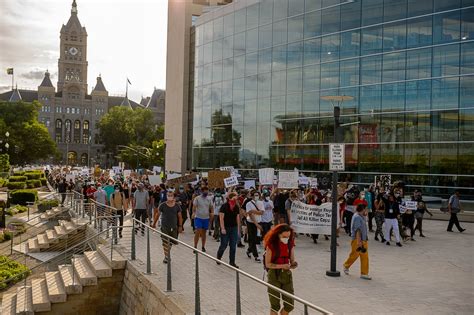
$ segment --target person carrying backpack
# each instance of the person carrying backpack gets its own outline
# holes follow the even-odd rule
[[[294,293],[292,273],[291,269],[295,269],[298,265],[295,259],[294,246],[295,246],[294,239],[295,234],[292,228],[287,224],[279,224],[270,230],[266,235],[264,239],[265,248],[264,259],[264,267],[267,271],[267,282],[272,285],[292,294]],[[285,314],[289,314],[294,308],[294,300],[287,296],[281,294],[274,289],[268,288],[268,292],[271,308],[270,315]],[[283,301],[283,307],[280,305]]]

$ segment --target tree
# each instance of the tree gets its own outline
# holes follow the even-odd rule
[[[119,160],[127,163],[132,166],[139,164],[142,166],[147,167],[154,165],[163,165],[164,147],[164,127],[156,124],[151,110],[139,108],[133,110],[127,107],[119,106],[121,107],[114,107],[106,114],[101,119],[99,123],[100,136],[106,150]],[[162,154],[159,150],[163,150]]]
[[[8,154],[0,154],[0,172],[8,172],[10,168],[9,158]]]
[[[38,121],[38,111],[41,106],[38,102],[29,103],[21,102],[0,102],[0,135],[4,135],[8,131],[9,135],[8,139],[9,147],[7,151],[9,155],[10,164],[23,164],[32,163],[49,158],[57,154],[57,149],[56,145],[50,136],[46,127]]]

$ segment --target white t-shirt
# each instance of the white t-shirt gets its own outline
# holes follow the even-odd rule
[[[262,216],[261,221],[267,223],[271,223],[273,220],[273,213],[274,205],[272,200],[266,201],[265,199],[263,202],[265,211],[263,215]]]
[[[256,201],[252,200],[246,203],[246,211],[247,213],[253,210],[265,211],[264,210],[264,205],[262,201],[260,200]],[[257,223],[261,222],[261,215],[254,215],[255,219]],[[247,215],[247,221],[251,223],[253,223],[252,218],[251,220],[250,215]],[[255,206],[256,204],[257,208]]]

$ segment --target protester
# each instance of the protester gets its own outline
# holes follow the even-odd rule
[[[448,211],[450,214],[450,218],[447,229],[448,232],[453,232],[452,229],[453,225],[456,225],[457,229],[461,233],[465,231],[460,225],[457,215],[461,211],[460,194],[459,190],[456,190],[454,194],[449,197],[448,202]]]
[[[365,217],[367,217],[368,213],[367,207],[363,204],[358,204],[356,208],[356,212],[352,218],[351,225],[351,251],[348,257],[343,266],[344,268],[344,272],[347,276],[349,273],[349,269],[356,260],[360,257],[361,274],[360,279],[371,280],[369,273],[368,243],[368,235]]]
[[[420,233],[420,237],[425,237],[424,233],[423,235],[422,225],[424,214],[426,211],[430,216],[434,216],[433,215],[428,209],[425,202],[424,202],[422,198],[422,194],[420,190],[415,190],[412,200],[417,202],[417,208],[415,212],[416,225],[414,229],[414,233],[417,229]]]
[[[296,191],[292,190],[294,191],[291,191],[288,199],[286,200],[285,205],[285,209],[286,213],[285,222],[287,224],[291,224],[291,209],[292,203],[298,200],[298,197]],[[281,222],[281,218],[280,216],[280,220]]]
[[[213,237],[215,240],[219,240],[220,236],[219,229],[220,223],[219,216],[219,212],[220,208],[224,203],[225,201],[221,191],[217,191],[212,199],[213,203],[214,214],[214,218],[212,222],[211,223],[211,227],[209,230],[209,235],[211,235],[211,230],[213,230]]]
[[[132,208],[135,215],[135,219],[142,221],[141,228],[141,232],[143,236],[145,232],[145,225],[147,217],[147,206],[149,203],[149,196],[148,192],[144,190],[144,184],[139,182],[138,186],[138,190],[135,191],[132,203]],[[134,232],[137,233],[138,229],[137,227]]]
[[[261,224],[260,226],[261,218],[265,211],[263,202],[260,199],[260,194],[257,190],[252,192],[253,199],[246,203],[246,208],[248,240],[248,248],[246,252],[249,259],[253,255],[255,262],[261,262],[257,249],[257,237],[259,237],[263,231]]]
[[[206,244],[206,232],[209,227],[209,223],[213,218],[213,209],[212,202],[208,196],[209,190],[206,186],[201,188],[201,195],[197,196],[193,201],[193,211],[192,218],[194,219],[195,229],[196,229],[194,239],[194,247],[197,248],[198,242],[201,238],[202,251],[206,252],[205,246]]]
[[[389,194],[388,198],[385,202],[385,213],[384,217],[385,223],[385,237],[386,245],[390,245],[390,239],[391,241],[390,232],[393,227],[393,233],[396,239],[396,245],[402,248],[402,244],[400,242],[400,235],[399,228],[398,219],[400,215],[399,205],[395,198],[394,194]]]
[[[189,198],[188,195],[185,191],[183,186],[179,186],[178,191],[176,195],[177,201],[181,208],[181,214],[183,222],[183,232],[184,230],[184,225],[188,217]]]
[[[295,269],[298,265],[295,259],[294,246],[295,248],[294,237],[294,233],[290,226],[286,224],[279,224],[270,230],[266,235],[264,240],[265,250],[265,267],[268,271],[267,278],[268,283],[291,294],[294,294],[293,279],[291,269]],[[281,294],[274,289],[268,288],[268,292],[271,308],[270,315],[283,314],[289,314],[294,308],[294,300],[287,296]],[[283,308],[281,304],[283,301]]]
[[[374,219],[375,217],[376,228],[374,240],[379,241],[378,235],[379,236],[380,235],[382,244],[386,242],[383,232],[383,224],[385,220],[385,203],[383,199],[382,198],[383,193],[379,193],[374,203],[375,210],[375,214]]]
[[[61,195],[61,206],[64,206],[64,202],[66,197],[67,190],[67,186],[68,186],[65,178],[64,178],[58,183],[57,188],[58,193]]]
[[[124,215],[125,203],[126,205],[123,189],[120,185],[115,185],[114,189],[114,193],[111,194],[110,205],[117,210],[115,212],[119,217],[119,222],[120,226],[119,231],[119,237],[122,238],[123,225],[124,219]]]
[[[217,259],[221,260],[222,257],[228,245],[229,247],[229,264],[236,268],[240,268],[235,264],[236,248],[237,242],[239,237],[238,236],[240,229],[240,208],[237,201],[237,195],[235,192],[231,192],[228,196],[228,200],[220,207],[219,214],[220,228],[221,226],[220,235],[220,245],[217,254]]]
[[[273,221],[273,216],[274,206],[273,202],[270,198],[269,192],[265,192],[263,195],[264,214],[262,215],[260,224],[262,227],[262,240],[270,229],[271,229]]]

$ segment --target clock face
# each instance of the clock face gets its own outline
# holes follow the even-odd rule
[[[74,56],[78,53],[78,49],[76,47],[72,47],[69,49],[69,53]]]

